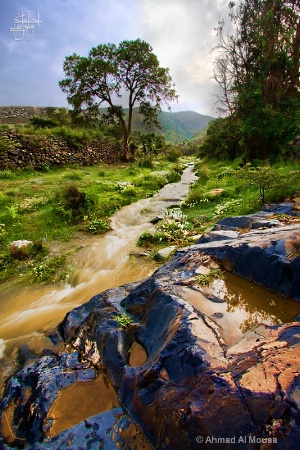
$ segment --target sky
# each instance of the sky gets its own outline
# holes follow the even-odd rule
[[[216,117],[214,87],[212,80],[213,64],[216,54],[213,49],[217,42],[216,29],[219,19],[228,17],[228,0],[0,0],[1,11],[0,20],[0,106],[44,106],[69,107],[65,95],[57,83],[64,78],[63,64],[65,57],[74,53],[86,57],[90,49],[100,44],[113,43],[117,45],[124,40],[142,39],[150,44],[162,67],[168,67],[179,97],[178,102],[170,102],[172,112],[189,110]]]

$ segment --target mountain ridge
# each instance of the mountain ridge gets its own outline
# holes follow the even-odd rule
[[[143,116],[138,112],[138,108],[133,108],[133,112],[132,127],[133,131],[139,131],[144,133],[155,132],[164,135],[167,141],[174,143],[178,143],[192,138],[196,134],[207,127],[210,121],[215,120],[215,118],[211,116],[198,113],[193,111],[189,111],[167,112],[163,111],[158,113],[158,117],[161,127],[162,128],[154,127],[147,127],[143,120]],[[100,113],[105,114],[107,108],[100,108]],[[124,108],[125,117],[128,115],[128,109]]]

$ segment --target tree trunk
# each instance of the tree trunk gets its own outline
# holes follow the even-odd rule
[[[129,138],[127,137],[127,133],[125,134],[124,132],[123,152],[123,157],[126,162],[130,161],[129,160],[130,155],[129,146]]]
[[[297,24],[296,33],[294,38],[293,47],[293,64],[291,80],[291,90],[298,93],[298,89],[300,85],[299,78],[299,74],[300,48],[300,19],[299,19]]]
[[[123,157],[126,162],[128,162],[130,156],[129,145],[129,140],[131,129],[130,131],[127,125],[123,117],[124,116],[119,116],[119,118],[123,131]]]

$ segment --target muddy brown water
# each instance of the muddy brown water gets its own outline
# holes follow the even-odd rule
[[[32,350],[38,352],[51,344],[45,336],[45,331],[54,328],[64,317],[67,312],[89,300],[93,296],[107,289],[116,287],[123,284],[143,279],[151,275],[158,266],[154,261],[131,257],[131,253],[137,250],[136,242],[140,235],[147,230],[154,230],[155,226],[150,223],[151,219],[165,214],[169,206],[179,204],[188,193],[190,184],[197,179],[190,165],[184,171],[180,182],[167,185],[158,192],[154,197],[138,201],[119,210],[111,219],[112,230],[104,235],[97,237],[81,233],[72,240],[73,248],[81,248],[74,255],[72,264],[75,268],[72,273],[68,282],[46,285],[34,285],[18,287],[0,287],[0,304],[1,312],[0,335],[0,358],[13,347],[25,344]]]
[[[52,437],[69,428],[94,415],[107,411],[120,405],[117,393],[112,386],[108,377],[101,372],[95,380],[87,382],[77,382],[70,386],[60,391],[55,402],[51,407],[48,413],[47,420],[52,420],[52,425],[48,433],[48,437]]]
[[[75,267],[67,283],[27,286],[20,288],[0,289],[1,322],[0,327],[0,356],[13,347],[26,343],[29,348],[37,352],[50,345],[44,333],[58,324],[67,312],[104,290],[126,283],[140,280],[152,274],[158,265],[143,258],[133,258],[129,255],[136,250],[136,241],[144,231],[156,228],[149,221],[158,215],[163,215],[169,206],[180,202],[188,192],[190,184],[196,179],[191,167],[185,170],[181,182],[167,185],[154,197],[139,201],[120,210],[112,218],[112,231],[100,237],[78,234],[71,243],[81,249],[74,254],[72,263]],[[258,323],[273,324],[292,321],[294,316],[299,314],[299,304],[231,274],[227,274],[223,280],[215,280],[209,288],[180,288],[180,295],[194,306],[212,318],[222,328],[225,341],[229,346],[242,337],[245,332]],[[100,372],[95,380],[88,382],[78,382],[60,392],[47,417],[52,423],[47,437],[51,437],[93,415],[113,408],[119,405],[118,397],[106,375]],[[124,443],[129,443],[132,449],[152,449],[138,427],[133,422],[127,436],[124,436]],[[140,366],[146,362],[148,357],[146,350],[141,344],[134,341],[128,355],[128,364],[133,367]],[[12,419],[14,409],[13,405],[9,405],[2,423],[4,435],[8,442],[14,442],[14,429]],[[219,298],[221,302],[211,301],[204,296],[208,293]],[[160,374],[164,379],[169,380],[169,374],[165,370]],[[133,444],[133,434],[136,441],[136,448]]]
[[[187,300],[197,309],[207,315],[219,325],[223,336],[227,345],[230,346],[240,339],[244,334],[256,325],[262,323],[270,325],[293,322],[295,316],[300,313],[300,303],[270,291],[245,279],[243,279],[229,272],[225,272],[224,279],[215,279],[209,287],[203,287],[195,285],[194,288],[190,288],[184,287],[180,289],[182,297]],[[206,294],[213,299],[207,298]]]

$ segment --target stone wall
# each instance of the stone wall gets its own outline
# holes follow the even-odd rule
[[[44,107],[20,106],[4,106],[0,108],[0,124],[11,123],[24,123],[28,122],[29,118],[33,116],[40,116],[47,117],[49,108]],[[50,109],[55,109],[54,107]]]
[[[111,144],[107,142],[93,141],[79,148],[72,147],[65,141],[55,138],[47,138],[40,136],[35,136],[23,135],[10,131],[0,133],[0,170],[11,169],[31,166],[35,168],[42,168],[48,166],[69,164],[92,165],[102,162],[109,163],[113,163],[120,160],[122,150],[119,144]]]

